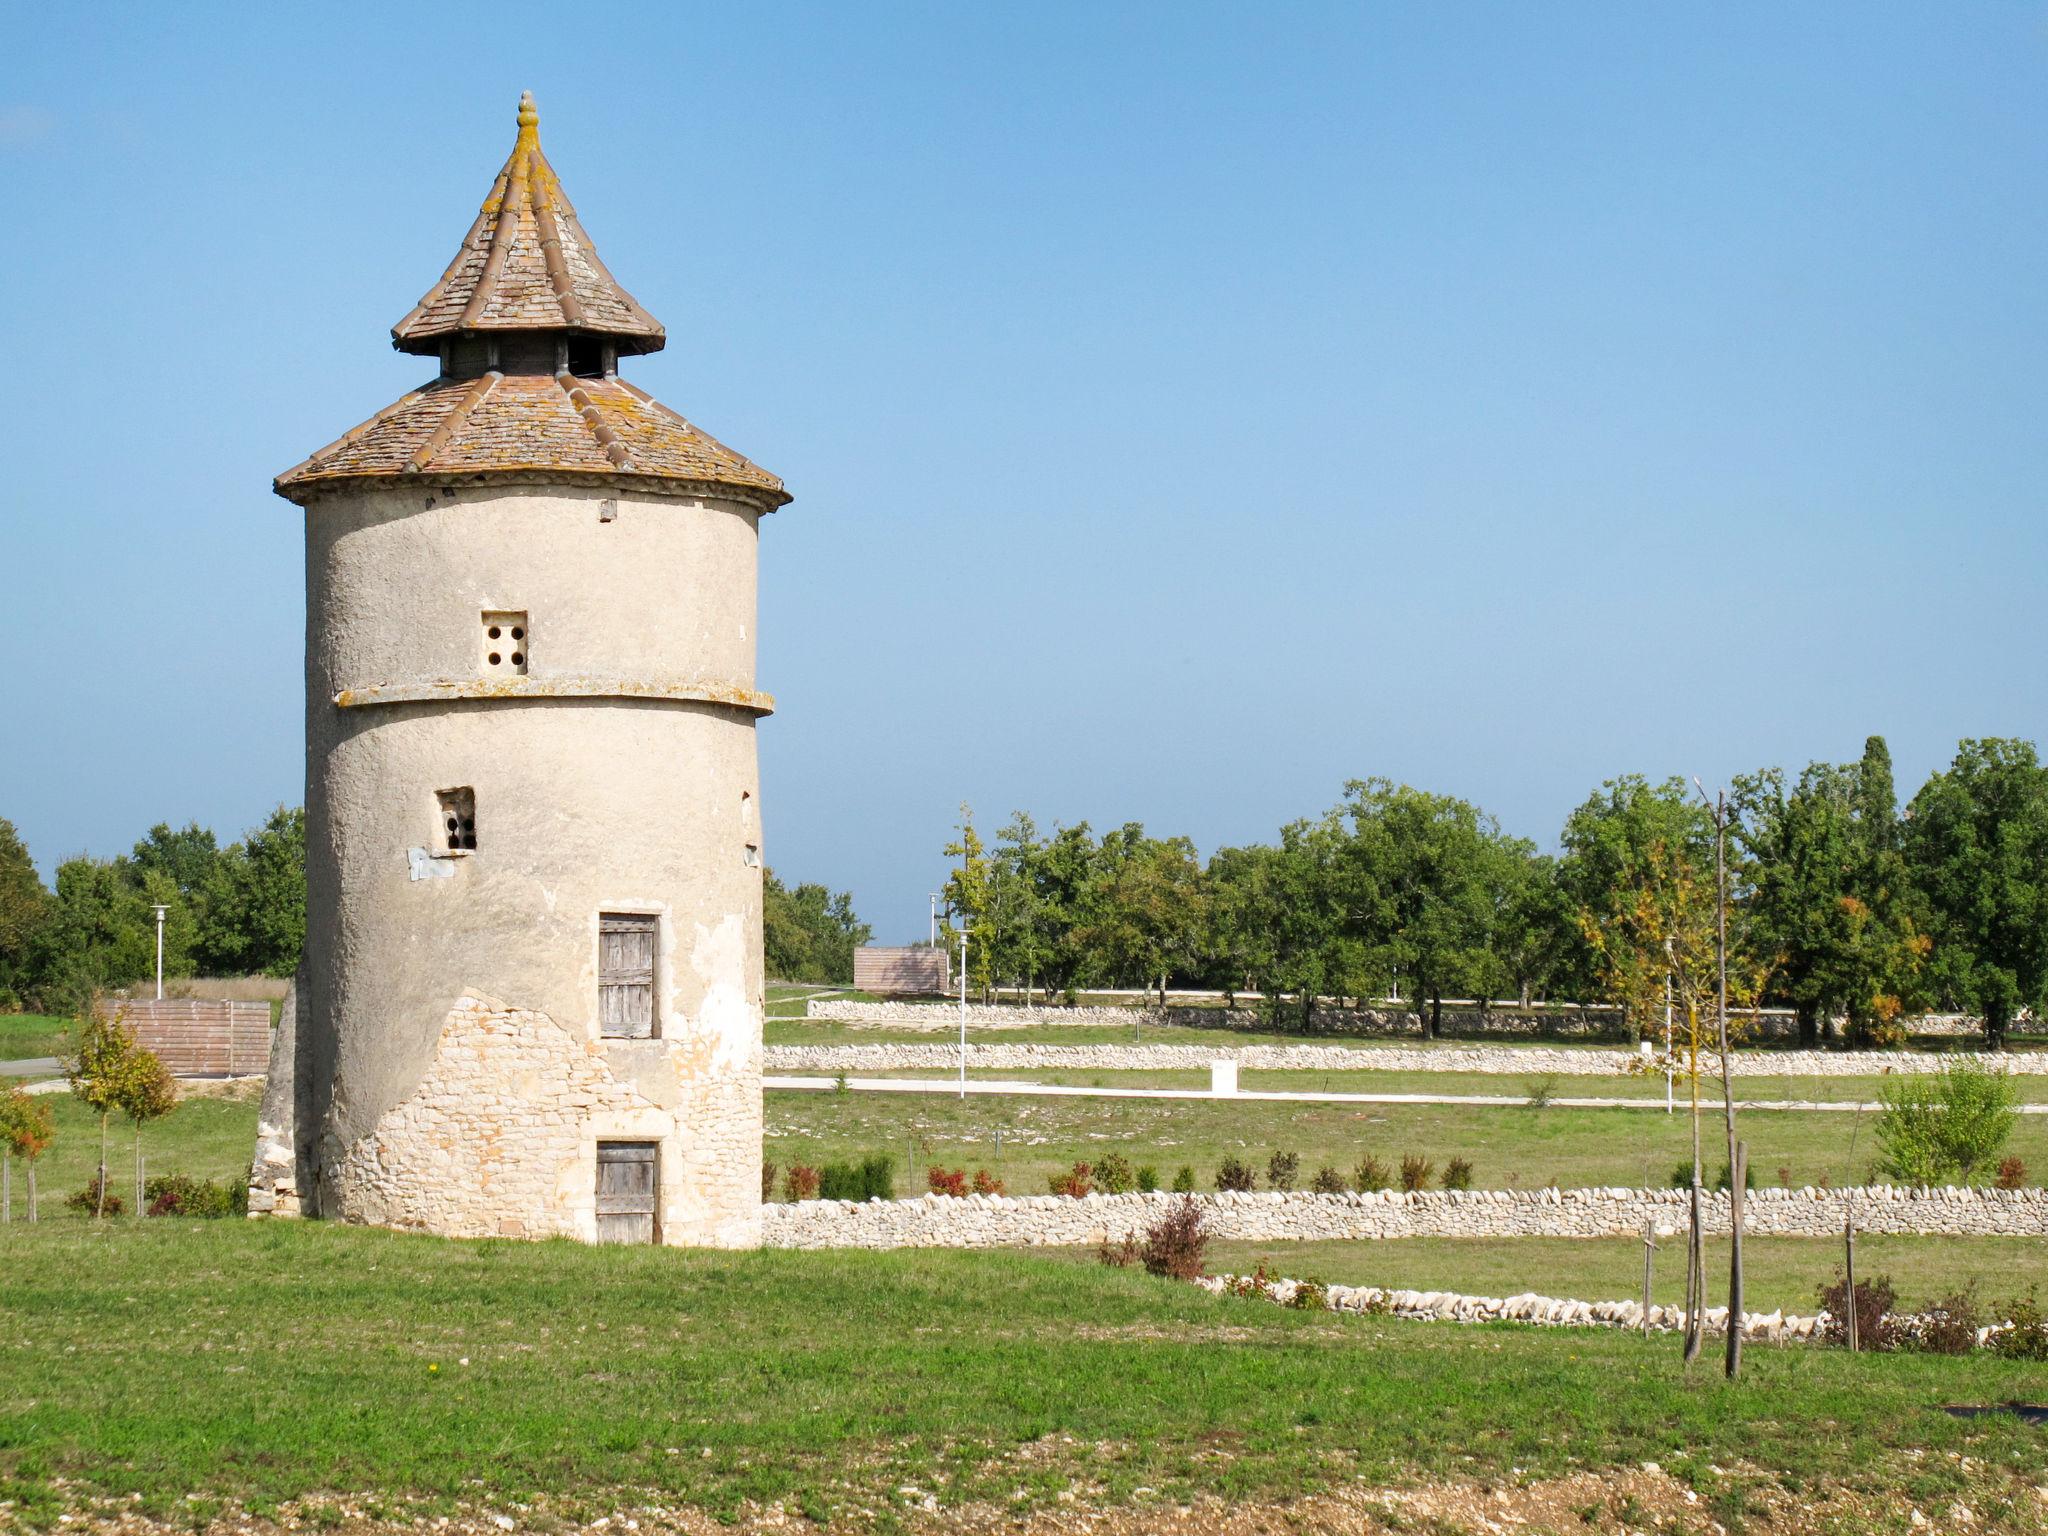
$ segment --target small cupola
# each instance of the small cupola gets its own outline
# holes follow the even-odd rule
[[[665,346],[665,329],[634,300],[604,266],[540,147],[537,110],[530,91],[520,97],[515,145],[452,263],[424,297],[392,330],[393,346],[405,352],[439,357],[444,377],[469,380],[487,373],[611,377],[619,356],[653,352]]]

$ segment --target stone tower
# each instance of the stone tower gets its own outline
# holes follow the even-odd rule
[[[619,359],[661,349],[665,332],[601,263],[540,146],[531,95],[521,97],[516,143],[451,265],[391,335],[398,350],[439,360],[439,375],[279,477],[274,488],[306,513],[308,928],[305,960],[277,1044],[252,1183],[252,1207],[460,1235],[518,1235],[741,1246],[758,1241],[762,979],[760,818],[755,723],[773,704],[754,684],[759,519],[789,500],[779,480],[618,377]]]

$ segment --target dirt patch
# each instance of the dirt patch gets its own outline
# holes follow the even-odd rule
[[[1721,1494],[1696,1489],[1651,1463],[1640,1467],[1500,1484],[1434,1484],[1405,1489],[1354,1487],[1287,1501],[1166,1501],[1139,1496],[1129,1503],[1107,1504],[1070,1492],[1049,1507],[1021,1510],[982,1505],[943,1508],[917,1488],[833,1509],[823,1525],[797,1506],[741,1509],[720,1517],[628,1498],[595,1515],[590,1499],[558,1510],[542,1505],[429,1513],[429,1507],[347,1499],[301,1499],[262,1516],[194,1503],[182,1517],[157,1518],[120,1504],[103,1502],[32,1521],[0,1501],[0,1532],[57,1530],[68,1536],[428,1536],[716,1536],[775,1531],[903,1532],[908,1536],[1306,1536],[1556,1536],[1560,1533],[1658,1533],[1663,1536],[1848,1536],[1852,1533],[2048,1533],[2048,1486],[2002,1477],[1986,1467],[1966,1497],[1922,1510],[1901,1492],[1878,1488],[1812,1487],[1793,1492],[1772,1484],[1731,1478]]]

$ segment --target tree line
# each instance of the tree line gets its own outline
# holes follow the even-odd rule
[[[293,974],[300,960],[306,929],[305,824],[303,809],[280,807],[261,825],[226,847],[196,822],[177,830],[158,823],[125,855],[108,860],[77,856],[57,865],[53,887],[45,887],[15,826],[0,818],[0,1008],[72,1014],[95,992],[115,990],[155,975],[155,905],[165,906],[164,972],[167,977]],[[851,981],[853,949],[872,935],[854,913],[850,895],[808,882],[787,888],[771,871],[764,871],[764,924],[768,974],[797,981]]]
[[[2048,772],[2029,741],[1970,739],[1901,808],[1885,740],[1871,736],[1859,761],[1752,773],[1735,780],[1721,812],[1694,783],[1629,775],[1607,781],[1565,819],[1556,854],[1542,852],[1469,801],[1375,778],[1350,782],[1334,809],[1281,827],[1277,841],[1220,849],[1204,863],[1187,837],[1154,837],[1136,822],[1096,835],[1087,823],[1045,831],[1020,811],[986,843],[965,806],[946,887],[950,936],[967,931],[970,984],[1068,992],[1093,987],[1198,987],[1257,996],[1276,1021],[1291,1007],[1306,1024],[1319,1001],[1406,996],[1434,1034],[1446,996],[1497,1002],[1558,998],[1615,1002],[1646,1035],[1669,1001],[1697,1014],[1714,996],[1717,842],[1726,861],[1730,1001],[1794,1009],[1802,1042],[1897,1043],[1911,1018],[1935,1010],[1980,1015],[1988,1043],[2001,1047],[2016,1018],[2040,1012],[2048,986]]]

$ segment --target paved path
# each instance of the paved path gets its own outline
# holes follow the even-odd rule
[[[1318,1092],[1241,1091],[1221,1096],[1206,1089],[1077,1087],[1004,1080],[968,1079],[965,1094],[976,1095],[1318,1103],[1460,1105],[1490,1107],[1529,1107],[1528,1096]],[[958,1079],[847,1078],[844,1083],[848,1090],[867,1092],[961,1095]],[[1737,1110],[1876,1111],[1883,1106],[1874,1102],[1783,1100],[1737,1100]],[[1624,1108],[1664,1110],[1666,1105],[1658,1098],[1553,1096],[1547,1105],[1562,1108]],[[770,1074],[762,1078],[766,1088],[836,1091],[839,1078]],[[2022,1114],[2048,1114],[2048,1102],[2015,1106]]]
[[[60,1071],[62,1065],[57,1058],[33,1058],[0,1061],[0,1076],[39,1076]]]

